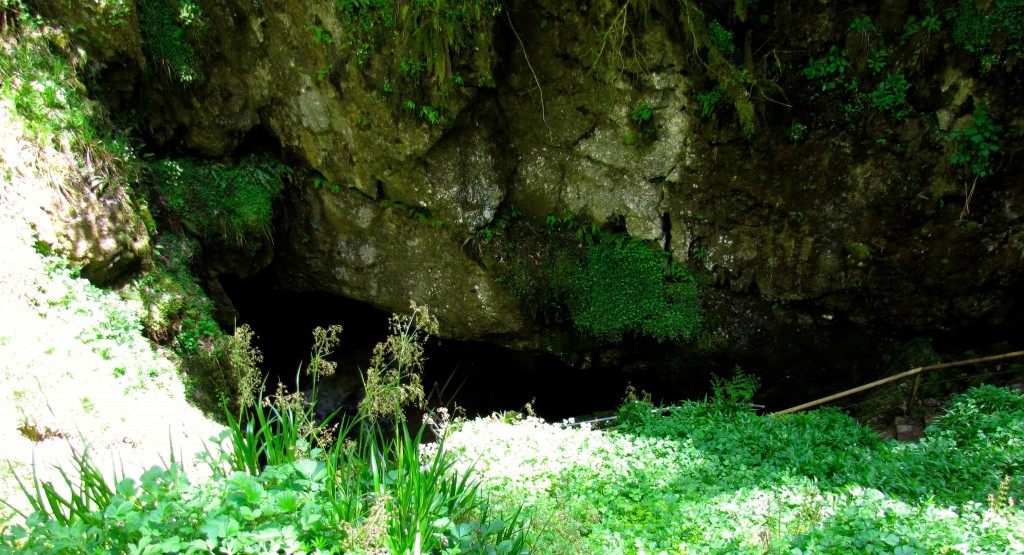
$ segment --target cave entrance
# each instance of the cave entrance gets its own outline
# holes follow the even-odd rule
[[[487,343],[433,338],[427,344],[423,385],[432,405],[461,406],[469,416],[489,415],[493,412],[522,410],[528,402],[539,417],[554,421],[611,410],[619,405],[631,380],[638,390],[648,386],[622,370],[602,368],[578,369],[565,364],[555,356],[522,352]],[[294,389],[297,370],[308,362],[314,328],[338,324],[343,327],[340,344],[331,357],[338,365],[337,375],[321,383],[320,398],[328,407],[354,410],[361,398],[361,374],[368,365],[375,345],[386,337],[390,314],[365,303],[321,292],[295,292],[282,290],[267,278],[259,276],[246,280],[221,276],[221,284],[238,314],[238,325],[249,324],[256,336],[255,344],[264,355],[263,371],[266,376],[269,390],[279,381]]]

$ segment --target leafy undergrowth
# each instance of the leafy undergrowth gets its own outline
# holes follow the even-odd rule
[[[478,553],[517,555],[526,553],[526,520],[519,509],[500,511],[493,508],[469,469],[456,469],[456,460],[441,444],[423,444],[423,433],[430,427],[442,439],[448,420],[442,416],[411,432],[401,406],[424,396],[417,375],[422,369],[422,344],[437,325],[425,308],[413,306],[413,315],[392,318],[392,335],[375,349],[365,383],[365,398],[357,413],[318,423],[314,416],[318,379],[335,371],[327,356],[338,343],[339,327],[315,330],[313,352],[304,374],[314,382],[310,400],[280,387],[269,397],[260,382],[245,375],[242,380],[250,389],[244,391],[236,413],[224,402],[228,426],[200,457],[208,467],[208,478],[192,481],[177,460],[154,466],[137,478],[115,470],[113,476],[100,468],[87,450],[76,450],[72,461],[58,469],[56,479],[35,479],[19,484],[31,509],[17,511],[24,521],[0,525],[0,553],[363,553],[367,554]]]
[[[412,320],[399,321],[406,334],[388,345],[380,375],[389,377],[367,398],[386,401],[384,411],[373,411],[368,401],[357,415],[339,419],[341,442],[320,443],[325,426],[312,423],[312,407],[288,404],[291,396],[272,396],[273,403],[250,405],[246,423],[239,416],[206,459],[214,478],[190,482],[178,462],[153,468],[138,479],[109,479],[83,454],[62,476],[63,483],[27,487],[35,511],[23,525],[8,526],[0,539],[0,551],[51,553],[128,552],[455,554],[594,553],[652,554],[729,553],[814,553],[959,554],[1024,552],[1024,515],[1018,507],[1024,463],[1024,395],[987,385],[958,396],[919,444],[885,441],[846,415],[828,409],[781,417],[757,417],[732,395],[660,408],[636,399],[622,406],[618,429],[605,431],[497,416],[446,426],[443,418],[432,423],[443,444],[426,444],[402,422],[392,426],[387,418],[410,374],[401,354],[421,343]],[[319,334],[310,366],[316,369],[336,340],[331,330]],[[62,487],[74,494],[57,497]]]
[[[173,436],[176,450],[190,458],[202,448],[202,442],[221,428],[187,403],[185,391],[172,361],[142,336],[139,305],[123,301],[115,292],[96,288],[69,268],[65,260],[55,256],[41,256],[34,250],[28,223],[0,206],[0,249],[7,257],[7,264],[0,271],[0,475],[0,499],[25,509],[14,478],[31,479],[33,462],[41,476],[54,477],[53,465],[70,462],[73,448],[82,450],[84,438],[92,445],[94,459],[107,470],[114,465],[138,473],[167,457],[168,437]],[[0,506],[0,517],[4,517],[5,507]]]
[[[1012,503],[1024,493],[1024,396],[1007,389],[984,386],[956,398],[947,415],[928,428],[928,437],[916,445],[883,440],[851,418],[831,409],[780,417],[762,417],[720,401],[688,402],[661,410],[638,400],[623,406],[624,422],[614,431],[594,431],[549,424],[533,418],[512,424],[495,419],[468,422],[448,440],[447,447],[463,455],[463,464],[473,464],[487,491],[498,492],[507,508],[522,505],[533,520],[531,547],[534,553],[680,553],[882,553],[911,554],[1024,553],[1024,513]]]

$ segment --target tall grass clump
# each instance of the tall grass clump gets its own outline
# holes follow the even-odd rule
[[[236,409],[224,404],[228,427],[204,456],[213,478],[201,483],[190,482],[178,461],[146,471],[138,480],[98,470],[86,451],[75,457],[71,469],[61,469],[59,483],[36,481],[21,486],[33,509],[24,522],[1,531],[0,548],[25,553],[83,552],[156,553],[179,552],[245,553],[475,553],[526,554],[527,520],[520,510],[504,514],[494,509],[480,489],[471,468],[458,468],[444,447],[447,420],[442,414],[421,426],[408,423],[402,406],[422,400],[422,386],[410,377],[422,368],[422,345],[437,324],[425,307],[413,306],[412,313],[392,319],[392,335],[376,349],[366,382],[367,398],[355,415],[335,413],[320,422],[314,416],[318,380],[335,369],[327,357],[339,343],[340,326],[315,330],[311,362],[298,370],[294,394],[280,384],[274,394],[267,396],[264,382],[253,372],[238,378],[247,390]],[[437,444],[424,445],[423,434],[429,425],[439,437]],[[311,380],[309,399],[300,392],[300,379]]]

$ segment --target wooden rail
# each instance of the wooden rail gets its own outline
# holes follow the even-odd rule
[[[786,414],[807,409],[838,399],[877,387],[885,384],[929,371],[980,363],[989,362],[1024,356],[1024,351],[1016,351],[1016,352],[977,358],[916,368],[896,375],[891,376],[854,388],[810,402],[799,405],[779,412],[771,413],[772,416]],[[915,383],[915,395],[917,388]]]

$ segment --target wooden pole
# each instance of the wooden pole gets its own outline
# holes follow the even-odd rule
[[[970,359],[917,368],[895,375],[891,376],[854,388],[842,392],[771,414],[772,416],[786,414],[803,410],[867,390],[911,376],[922,373],[922,372],[994,361],[1024,356],[1024,350],[1010,353]]]
[[[920,385],[922,377],[920,373],[916,375],[914,383],[911,394],[906,406],[904,413],[905,416],[909,416],[910,412],[912,411],[913,407]]]

